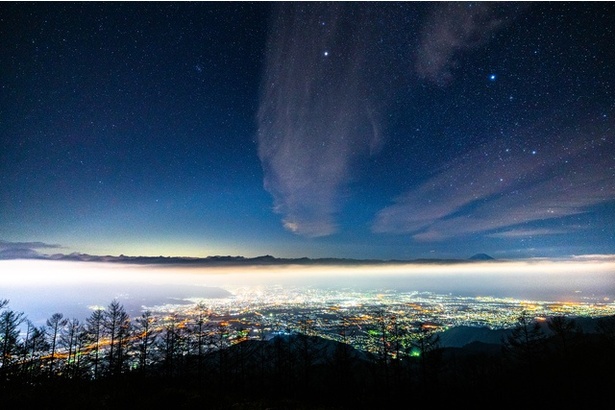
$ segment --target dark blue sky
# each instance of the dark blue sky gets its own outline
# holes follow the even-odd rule
[[[177,256],[256,255],[400,259],[466,257],[481,251],[500,258],[615,253],[615,5],[609,2],[535,3],[268,3],[264,2],[140,3],[18,3],[2,2],[0,14],[0,248],[29,246],[43,252]]]

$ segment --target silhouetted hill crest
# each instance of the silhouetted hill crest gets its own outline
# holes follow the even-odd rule
[[[231,266],[240,265],[244,266],[257,265],[316,265],[349,266],[397,265],[410,264],[445,264],[470,263],[488,259],[431,259],[423,258],[403,260],[397,259],[362,259],[340,258],[310,258],[306,257],[292,258],[280,258],[269,255],[264,255],[255,257],[233,256],[229,255],[223,256],[219,255],[203,257],[166,256],[129,256],[122,254],[117,256],[109,255],[94,255],[76,252],[65,254],[60,253],[52,254],[43,254],[27,249],[23,250],[0,252],[0,259],[28,259],[87,262],[102,262],[153,265],[157,264],[166,265],[222,266]]]

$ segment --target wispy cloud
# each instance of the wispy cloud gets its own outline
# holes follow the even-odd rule
[[[494,238],[528,238],[538,236],[553,235],[560,234],[564,234],[569,232],[569,230],[559,229],[551,229],[543,228],[541,229],[514,229],[497,232],[486,235],[486,236]]]
[[[343,14],[344,4],[318,3],[305,7],[294,4],[286,4],[277,8],[268,44],[266,66],[258,115],[258,152],[264,172],[264,187],[273,195],[275,212],[282,214],[284,227],[298,234],[311,237],[329,235],[337,230],[336,215],[343,197],[344,186],[349,180],[353,163],[356,159],[377,149],[381,142],[378,117],[377,100],[368,88],[371,83],[364,77],[371,72],[368,68],[368,47],[370,35],[359,14]]]
[[[586,261],[584,260],[591,261],[606,261],[604,262],[614,261],[615,263],[615,255],[609,254],[588,254],[584,255],[574,255],[572,259]]]
[[[62,246],[58,244],[49,244],[42,242],[12,242],[8,241],[0,240],[0,250],[21,249],[55,249],[62,248]]]
[[[465,51],[486,44],[495,32],[505,26],[512,14],[510,10],[496,3],[470,2],[444,2],[435,4],[432,12],[426,21],[421,32],[415,60],[415,71],[419,77],[443,85],[452,79],[452,71],[457,67],[459,56]]]
[[[552,220],[586,212],[594,205],[615,200],[615,166],[612,155],[614,142],[612,135],[607,138],[600,130],[588,131],[575,137],[545,138],[543,142],[530,148],[514,147],[503,141],[491,142],[448,164],[444,169],[421,185],[399,197],[394,204],[381,210],[373,223],[373,232],[410,233],[416,241],[438,241],[470,234],[487,233],[504,237],[522,233],[523,224],[538,221]],[[562,233],[560,227],[550,233]],[[513,234],[502,232],[512,229]]]
[[[62,248],[62,246],[55,244],[49,244],[42,242],[13,242],[0,240],[0,259],[32,258],[39,257],[42,255],[36,250],[45,249],[55,249]]]

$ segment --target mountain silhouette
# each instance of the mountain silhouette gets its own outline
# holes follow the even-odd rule
[[[492,260],[496,259],[484,253],[479,253],[474,255],[469,258],[471,260],[480,260],[484,261],[488,260]]]

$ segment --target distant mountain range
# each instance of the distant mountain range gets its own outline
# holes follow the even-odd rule
[[[426,264],[446,264],[496,260],[485,254],[477,254],[467,259],[423,259],[401,260],[364,259],[332,258],[278,258],[270,255],[266,255],[249,258],[241,256],[225,256],[191,257],[147,256],[129,256],[123,255],[115,256],[107,255],[103,256],[78,253],[63,254],[59,253],[49,255],[40,253],[32,249],[11,249],[0,250],[0,260],[21,259],[56,260],[68,261],[124,263],[135,264],[195,265],[219,266],[250,265],[366,265],[389,264],[407,264],[411,263]]]

